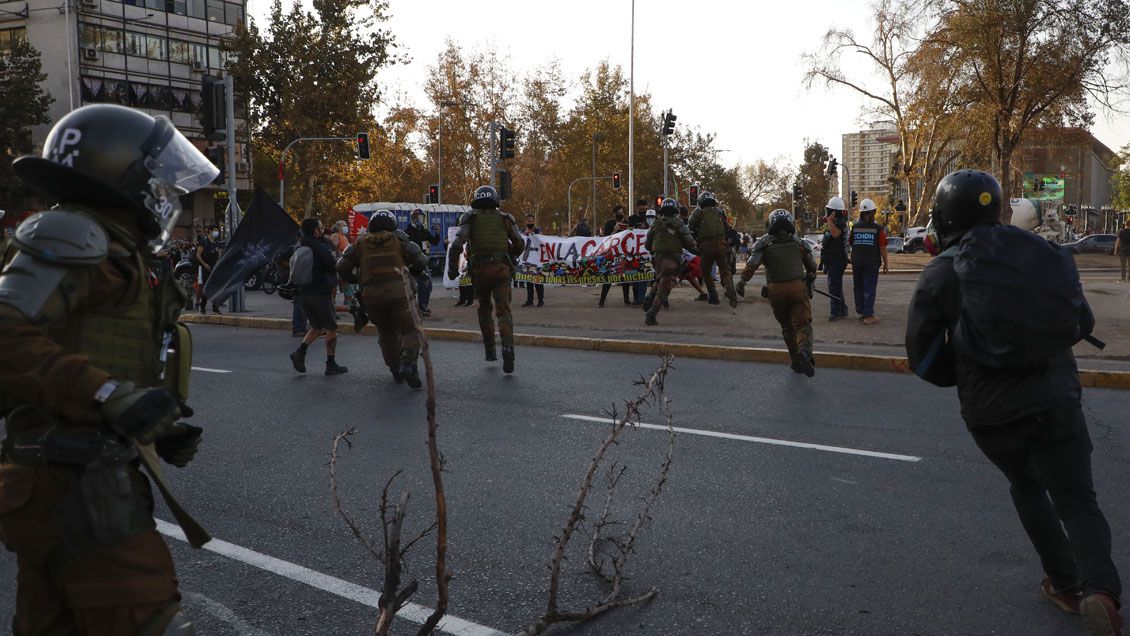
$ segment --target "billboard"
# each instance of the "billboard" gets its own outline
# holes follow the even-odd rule
[[[1062,203],[1065,189],[1065,179],[1063,173],[1057,174],[1025,173],[1023,184],[1023,198],[1035,200]]]

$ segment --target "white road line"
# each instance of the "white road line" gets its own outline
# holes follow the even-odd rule
[[[229,370],[216,369],[194,366],[190,368],[195,371],[210,373],[227,374],[233,372]]]
[[[909,462],[916,462],[921,461],[922,457],[815,444],[800,442],[727,433],[677,427],[673,427],[676,432],[687,434],[765,444],[791,447],[845,454]],[[562,414],[563,418],[610,424],[614,421],[608,418],[569,414]],[[639,423],[638,427],[657,430],[667,430],[666,425]]]
[[[239,636],[274,636],[269,632],[259,629],[240,619],[238,615],[226,606],[203,594],[192,592],[182,592],[183,598],[190,603],[199,606],[204,612],[225,623]]]
[[[374,590],[239,546],[213,538],[203,549],[307,585],[372,608],[378,608],[379,591]],[[439,631],[458,636],[506,636],[503,632],[449,615],[441,620],[438,626]],[[396,616],[418,624],[423,624],[433,609],[414,603],[407,603]],[[181,541],[187,541],[179,526],[156,518],[157,530],[166,536]]]

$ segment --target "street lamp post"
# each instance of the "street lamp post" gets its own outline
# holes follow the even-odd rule
[[[596,186],[597,182],[596,175],[596,143],[599,141],[604,141],[606,136],[601,133],[595,132],[592,135],[592,152],[591,175],[592,182],[590,211],[594,216],[595,222],[596,198]],[[568,222],[572,222],[571,210]]]
[[[631,0],[630,53],[630,96],[628,142],[628,202],[629,206],[633,204],[634,200],[634,127],[635,104],[634,83],[634,30],[635,0]]]

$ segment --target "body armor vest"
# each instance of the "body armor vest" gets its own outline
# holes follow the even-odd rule
[[[509,249],[507,221],[497,210],[480,210],[471,214],[468,222],[470,226],[470,253],[472,258],[479,257],[504,257],[508,255]]]
[[[725,239],[725,225],[723,219],[723,213],[716,207],[702,208],[702,220],[699,229],[697,239],[701,241]]]
[[[401,274],[399,270],[405,267],[400,240],[390,231],[381,231],[374,233],[369,233],[358,243],[355,249],[359,252],[358,257],[359,281],[361,285],[367,286],[401,279]]]
[[[879,245],[879,236],[881,228],[877,223],[861,221],[853,225],[851,232],[851,255],[853,264],[868,265],[878,265],[881,260],[880,250],[884,249]]]
[[[787,282],[803,278],[806,272],[803,261],[803,246],[792,234],[782,239],[774,237],[764,248],[763,264],[767,282],[772,283]]]
[[[651,250],[653,254],[682,254],[682,244],[678,236],[678,221],[672,218],[660,216],[656,218]]]

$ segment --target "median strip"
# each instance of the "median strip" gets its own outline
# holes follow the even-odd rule
[[[567,336],[524,334],[515,334],[515,343],[519,345],[631,354],[660,355],[670,354],[679,357],[745,362],[784,364],[790,363],[788,351],[779,349],[617,339],[587,338]],[[816,351],[816,358],[819,369],[833,368],[881,372],[911,373],[906,357]],[[186,314],[180,318],[186,323],[250,328],[291,330],[291,320],[279,318]],[[1081,370],[1080,376],[1083,387],[1130,390],[1130,372],[1115,371]],[[478,342],[482,339],[479,331],[445,328],[425,328],[428,339],[443,341]],[[368,324],[363,331],[363,335],[376,335],[376,328]]]

